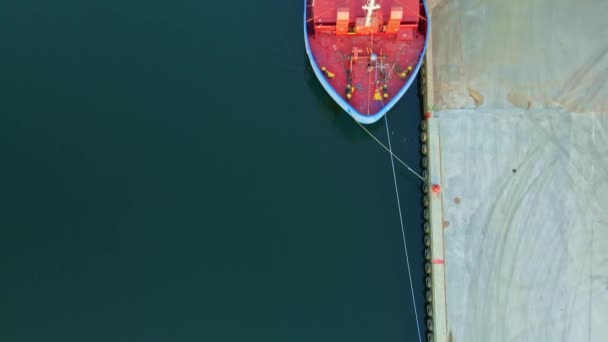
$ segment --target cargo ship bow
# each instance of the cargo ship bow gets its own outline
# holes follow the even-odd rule
[[[313,70],[322,85],[331,97],[350,115],[360,123],[371,124],[383,117],[401,98],[412,83],[421,65],[427,43],[428,20],[425,3],[421,0],[305,0],[304,28],[306,49]]]

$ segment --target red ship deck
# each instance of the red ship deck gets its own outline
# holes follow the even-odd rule
[[[378,112],[407,82],[421,57],[425,41],[426,24],[420,0],[376,0],[381,7],[375,12],[372,32],[363,32],[362,22],[366,14],[362,8],[367,0],[313,0],[308,5],[308,37],[311,51],[319,68],[324,68],[326,77],[331,87],[355,109],[363,115],[372,115]],[[337,34],[340,27],[337,19],[339,10],[343,12],[348,8],[348,32]],[[398,22],[389,23],[392,10],[401,7],[402,15]],[[342,28],[347,27],[343,19]]]

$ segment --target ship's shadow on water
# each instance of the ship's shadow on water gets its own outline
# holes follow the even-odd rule
[[[348,141],[358,141],[373,140],[358,125],[353,118],[344,111],[330,96],[323,87],[317,78],[306,56],[305,62],[305,72],[307,76],[307,84],[310,91],[317,100],[318,107],[318,112],[329,120],[333,126],[337,128]],[[385,137],[383,119],[374,124],[364,126],[379,138],[384,139]]]

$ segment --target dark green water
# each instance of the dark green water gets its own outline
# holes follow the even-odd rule
[[[0,2],[0,157],[0,341],[415,341],[417,336],[389,158],[352,120],[332,103],[307,67],[302,30],[303,1],[236,1],[219,6],[206,1],[156,2],[112,1],[6,1]],[[397,168],[419,318],[423,318],[422,248],[420,183],[402,167]],[[417,127],[420,113],[416,84],[389,115],[395,152],[418,169],[420,159]],[[384,123],[372,127],[375,133],[386,140]]]

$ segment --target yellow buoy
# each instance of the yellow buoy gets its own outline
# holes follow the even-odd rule
[[[408,71],[412,71],[412,66],[408,66]]]
[[[406,72],[405,71],[401,73],[400,76],[401,78],[405,78],[406,76]]]
[[[328,78],[332,78],[336,75],[328,71],[326,71],[326,74]]]
[[[385,99],[388,98],[388,93],[384,93],[384,95],[383,95]]]
[[[352,94],[351,93],[347,93],[346,96],[347,100],[350,100],[352,96]]]

